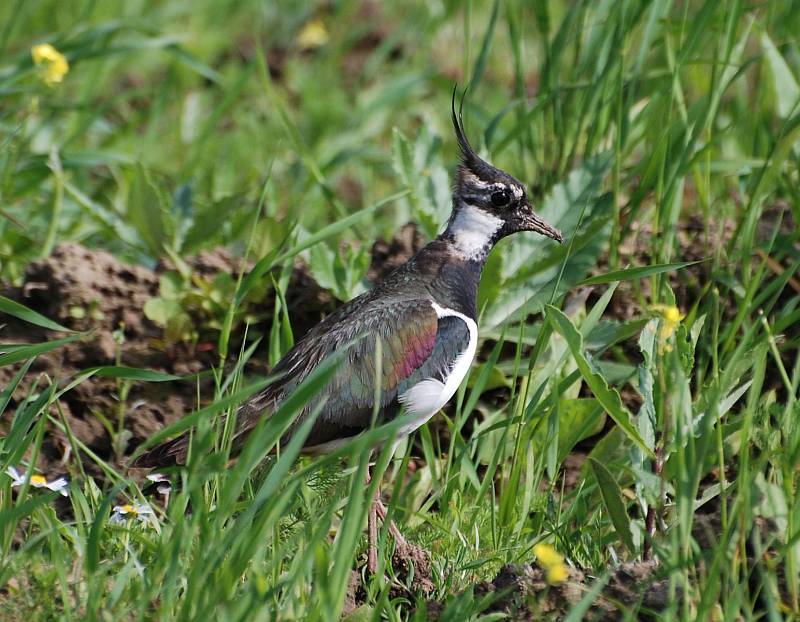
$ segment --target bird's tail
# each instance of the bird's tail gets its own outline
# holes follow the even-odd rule
[[[130,466],[136,468],[152,468],[173,466],[185,464],[188,451],[189,441],[189,434],[186,433],[176,438],[158,445],[147,451],[135,459]]]
[[[190,430],[177,437],[160,444],[145,452],[130,463],[129,467],[138,468],[155,468],[185,465],[189,449],[190,437]],[[231,451],[232,455],[236,455],[242,448],[247,437],[247,433],[254,428],[267,408],[272,398],[268,390],[252,396],[237,409],[236,432],[234,436]],[[227,415],[221,415],[220,424],[224,428]]]

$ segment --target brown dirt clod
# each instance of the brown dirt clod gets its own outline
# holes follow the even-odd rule
[[[570,567],[567,580],[557,585],[550,585],[546,580],[544,571],[537,566],[528,564],[510,564],[503,566],[492,581],[479,582],[474,587],[476,596],[481,597],[493,594],[495,599],[483,614],[502,612],[510,619],[525,621],[552,620],[560,619],[584,598],[597,579],[586,575],[583,571]],[[601,593],[589,609],[584,619],[602,622],[623,619],[625,608],[642,605],[641,611],[655,612],[662,611],[669,603],[668,580],[658,578],[657,565],[653,562],[624,563],[613,571]],[[436,620],[447,609],[439,603],[428,602],[428,611]]]

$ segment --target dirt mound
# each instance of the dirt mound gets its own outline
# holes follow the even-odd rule
[[[478,583],[473,588],[476,598],[487,597],[495,598],[483,613],[504,613],[508,619],[532,621],[561,619],[582,600],[600,578],[590,577],[578,569],[570,568],[568,579],[559,585],[548,585],[543,569],[529,564],[510,564],[503,567],[492,581]],[[612,571],[603,588],[582,619],[597,621],[608,621],[622,619],[626,610],[632,607],[638,607],[639,619],[658,619],[658,612],[663,611],[669,603],[669,585],[667,579],[659,578],[657,565],[653,562],[624,563]],[[443,619],[448,604],[431,601],[427,605],[429,620]],[[654,614],[652,618],[642,617],[644,611]]]

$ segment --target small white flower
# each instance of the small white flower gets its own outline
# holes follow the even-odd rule
[[[124,522],[129,518],[135,518],[142,522],[148,522],[153,514],[152,508],[146,504],[126,504],[119,506],[115,506],[109,522],[115,524],[119,524]]]
[[[66,498],[69,494],[68,485],[68,480],[62,476],[49,482],[43,475],[33,474],[30,477],[30,485],[36,488],[45,488],[57,492]],[[5,472],[12,478],[12,487],[18,487],[24,485],[27,475],[25,472],[21,473],[13,466],[9,466]]]

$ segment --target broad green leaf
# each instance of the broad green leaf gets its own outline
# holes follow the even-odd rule
[[[695,264],[700,263],[700,261],[692,261],[690,262],[678,262],[622,269],[588,278],[580,282],[579,285],[591,285],[638,279],[663,273],[676,271]]]
[[[151,256],[158,257],[163,253],[164,245],[169,237],[164,225],[164,221],[167,216],[165,208],[162,204],[162,199],[152,179],[141,164],[137,164],[131,180],[127,203],[127,220],[136,230],[147,246],[147,249]]]
[[[404,209],[404,221],[410,218],[418,223],[426,236],[433,239],[449,216],[451,207],[451,196],[450,177],[441,160],[440,149],[442,141],[440,137],[432,135],[427,125],[423,125],[413,142],[396,127],[393,134],[393,162],[396,175],[409,191],[407,198],[400,203],[407,203],[407,213]]]
[[[489,255],[483,270],[479,286],[478,297],[478,309],[482,309],[486,305],[490,305],[501,295],[503,287],[503,267],[504,255],[500,252],[496,252]]]
[[[578,399],[563,399],[559,401],[558,410],[559,420],[558,424],[559,430],[557,452],[557,460],[560,464],[578,442],[600,432],[602,430],[605,419],[603,408],[596,399],[588,398],[580,398]],[[547,431],[545,426],[539,426],[532,439],[542,447],[547,438]]]
[[[561,248],[568,248],[570,240],[575,234],[581,219],[581,212],[586,208],[583,216],[584,224],[592,219],[594,207],[597,201],[597,194],[612,162],[611,154],[603,153],[589,159],[570,173],[565,181],[554,186],[540,204],[535,204],[534,209],[544,220],[561,231],[564,236],[565,242]],[[553,252],[557,247],[551,239],[532,233],[521,233],[516,235],[508,242],[503,274],[504,278],[509,279],[521,274],[530,274],[534,265],[541,261],[542,257]]]
[[[773,91],[776,101],[778,115],[783,118],[789,117],[797,108],[800,103],[800,86],[786,61],[765,30],[761,35],[761,43],[773,81]]]
[[[51,320],[21,304],[0,295],[0,311],[27,322],[50,330],[68,332],[76,332],[71,329],[65,327]]]
[[[597,480],[603,502],[618,537],[631,554],[636,553],[631,532],[629,520],[622,498],[621,491],[615,479],[606,467],[598,461],[590,457],[588,461]]]
[[[331,291],[338,300],[349,300],[366,291],[364,283],[369,266],[371,257],[365,245],[357,248],[347,247],[343,249],[333,250],[325,243],[320,243],[312,247],[309,251],[309,268],[314,278],[320,286]]]
[[[648,456],[654,457],[652,450],[644,441],[640,435],[633,421],[633,416],[622,403],[620,396],[616,389],[610,388],[601,374],[597,372],[584,350],[582,337],[579,330],[574,326],[568,317],[552,305],[547,305],[547,317],[557,332],[563,336],[584,380],[610,416],[622,430],[628,438],[641,448]]]
[[[407,195],[409,191],[405,190],[383,198],[372,205],[331,224],[308,236],[274,260],[273,265],[278,264],[298,254],[304,250],[322,241],[337,235],[351,228],[359,221],[367,216],[372,214],[385,207],[389,204]]]
[[[644,362],[638,366],[638,381],[639,391],[643,398],[643,402],[637,417],[637,426],[645,442],[651,447],[655,447],[655,437],[657,422],[657,416],[654,397],[654,377],[657,372],[655,366],[657,342],[657,333],[658,319],[650,319],[642,330],[639,340],[639,348],[643,356]]]

